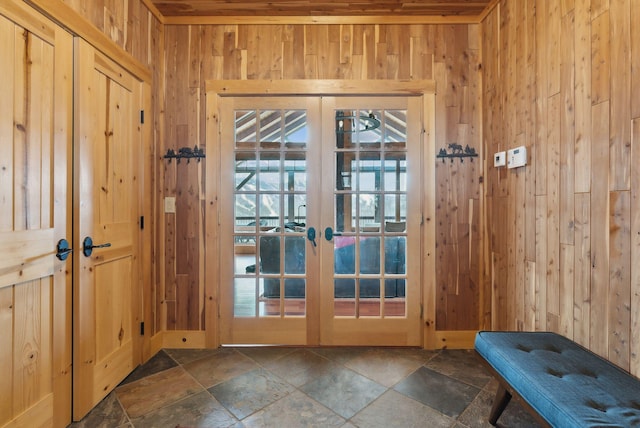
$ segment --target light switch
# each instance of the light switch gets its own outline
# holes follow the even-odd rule
[[[167,213],[175,213],[176,211],[176,204],[175,197],[165,197],[164,202],[164,212]]]
[[[494,154],[494,167],[501,167],[506,165],[506,153],[507,152],[503,151],[502,152],[498,152]]]

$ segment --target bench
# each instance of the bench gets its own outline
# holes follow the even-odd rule
[[[640,427],[640,380],[576,343],[558,334],[546,332],[496,332],[480,331],[475,337],[475,349],[500,384],[489,417],[489,422],[494,426],[513,395],[544,426],[565,427]]]

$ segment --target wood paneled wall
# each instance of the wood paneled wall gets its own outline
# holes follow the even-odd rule
[[[573,339],[636,375],[640,375],[640,206],[640,42],[640,2],[633,0],[600,1],[502,0],[483,22],[483,145],[489,159],[497,152],[521,145],[527,146],[530,161],[526,167],[510,170],[487,165],[487,215],[493,296],[493,327],[497,329],[553,330]]]
[[[168,25],[165,29],[166,66],[166,101],[161,151],[196,146],[205,147],[205,81],[212,79],[435,79],[437,86],[436,109],[437,148],[446,148],[447,143],[454,142],[480,151],[481,89],[479,66],[480,42],[480,25]],[[437,168],[437,242],[438,256],[437,329],[442,330],[471,330],[479,328],[480,242],[481,162],[455,162],[427,166]],[[158,323],[170,330],[195,330],[203,328],[204,214],[204,186],[206,174],[218,171],[205,171],[203,163],[179,164],[164,162],[163,196],[176,197],[176,212],[164,214],[164,282],[158,290]]]

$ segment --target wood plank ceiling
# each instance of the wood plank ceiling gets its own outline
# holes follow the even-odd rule
[[[151,0],[161,14],[166,17],[189,16],[195,17],[254,16],[428,16],[479,16],[491,2],[491,0],[410,0],[406,1],[398,0],[358,0],[354,1],[334,0],[324,0],[320,1],[308,0],[253,0],[249,1],[237,0]]]

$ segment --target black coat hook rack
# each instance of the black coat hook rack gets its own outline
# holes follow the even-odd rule
[[[187,163],[189,163],[191,159],[195,158],[199,163],[201,158],[205,158],[204,150],[196,145],[194,148],[185,147],[178,149],[177,153],[172,149],[168,149],[166,154],[164,156],[165,159],[169,159],[170,164],[172,159],[176,159],[179,164],[181,159],[187,159]]]
[[[474,148],[470,148],[468,144],[464,149],[461,144],[453,143],[448,144],[449,152],[443,148],[440,149],[436,157],[441,158],[443,163],[445,162],[445,158],[450,158],[452,163],[455,158],[459,158],[461,162],[464,162],[464,158],[470,158],[471,162],[473,162],[473,158],[478,156]]]

